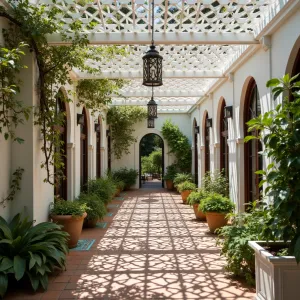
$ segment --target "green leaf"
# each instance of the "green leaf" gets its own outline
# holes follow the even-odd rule
[[[42,286],[44,289],[45,290],[47,290],[48,284],[48,275],[46,274],[40,277],[40,282]]]
[[[12,244],[12,241],[7,239],[4,239],[0,240],[0,245],[1,243],[4,244]]]
[[[5,256],[1,263],[0,268],[0,272],[3,271],[4,271],[12,267],[13,265],[13,261],[10,259],[6,257]]]
[[[3,298],[7,290],[8,284],[8,276],[6,274],[0,273],[0,294],[1,298]]]
[[[266,86],[269,87],[271,87],[276,86],[280,84],[280,80],[276,78],[274,78],[268,81],[267,82]]]
[[[20,280],[23,276],[25,272],[26,266],[26,260],[18,255],[14,257],[14,268],[15,276],[16,280]]]
[[[29,273],[31,272],[26,272],[26,273],[28,276],[30,280],[33,290],[36,291],[38,289],[39,283],[39,277],[34,275],[35,274]]]
[[[299,235],[295,244],[294,250],[294,254],[297,262],[299,265],[300,259],[300,237]]]
[[[259,139],[255,136],[247,136],[244,138],[244,142],[247,142],[254,139]]]

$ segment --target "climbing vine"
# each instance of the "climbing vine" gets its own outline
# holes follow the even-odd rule
[[[147,117],[147,111],[145,108],[137,106],[113,106],[108,110],[107,117],[107,122],[110,126],[111,133],[112,153],[118,159],[120,159],[124,153],[129,155],[129,148],[132,143],[136,142],[136,139],[133,135],[134,131],[133,125],[138,122],[144,121]]]
[[[58,99],[57,94],[61,86],[72,84],[69,73],[73,68],[77,68],[80,72],[86,72],[94,74],[100,72],[100,68],[96,65],[101,65],[102,61],[112,59],[116,54],[125,55],[125,50],[118,47],[95,47],[89,46],[87,35],[83,33],[82,26],[82,22],[78,20],[70,24],[68,29],[64,29],[61,19],[61,15],[65,13],[58,7],[48,7],[42,4],[35,6],[30,4],[29,0],[21,0],[17,1],[9,0],[8,3],[12,6],[8,11],[5,7],[0,7],[0,17],[6,18],[10,24],[9,28],[5,29],[3,33],[7,49],[16,49],[20,42],[29,46],[27,52],[32,52],[38,71],[38,76],[37,89],[39,101],[39,106],[35,110],[34,124],[40,127],[43,137],[42,151],[44,152],[44,160],[40,166],[46,169],[47,175],[44,181],[53,184],[56,177],[59,181],[59,178],[64,175],[62,170],[64,166],[62,154],[55,150],[59,148],[61,142],[59,136],[60,135],[59,126],[63,126],[64,118],[62,112],[57,112],[56,108]],[[57,32],[61,32],[61,40],[70,45],[52,46],[47,43],[47,36]],[[110,89],[115,90],[115,86],[108,84],[106,92]],[[19,92],[20,87],[17,83],[14,91]],[[28,110],[24,110],[23,115],[28,118]],[[85,104],[84,98],[82,98],[80,104]],[[71,100],[63,98],[63,102]],[[109,83],[107,81],[103,81],[104,85]],[[55,169],[55,176],[51,170]],[[81,1],[83,6],[86,1]],[[91,106],[91,101],[86,103]],[[94,61],[94,65],[88,62]],[[3,114],[0,117],[3,121]],[[18,70],[15,70],[15,76]],[[100,97],[94,100],[98,101]],[[97,107],[101,107],[100,103]]]
[[[171,122],[171,120],[167,120],[163,125],[162,130],[162,134],[164,138],[168,143],[170,149],[170,153],[174,153],[176,160],[176,164],[179,169],[184,172],[190,172],[191,170],[192,158],[191,147],[187,136],[186,136],[180,131],[179,127]]]

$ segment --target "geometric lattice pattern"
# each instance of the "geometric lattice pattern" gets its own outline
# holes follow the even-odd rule
[[[120,42],[113,41],[119,47],[126,47],[129,53],[127,57],[118,56],[110,61],[101,62],[102,77],[111,78],[127,78],[131,80],[121,91],[127,99],[113,98],[113,104],[132,104],[145,105],[150,99],[146,88],[141,85],[142,72],[143,68],[142,58],[149,46],[134,38],[132,43],[136,42],[136,45],[126,44],[126,34],[133,33],[139,35],[151,33],[152,11],[152,0],[93,0],[89,1],[55,0],[30,0],[38,5],[44,4],[46,9],[54,6],[62,12],[57,18],[62,25],[65,33],[71,33],[70,24],[78,20],[82,22],[83,32],[87,34],[105,34],[108,44],[112,34],[118,35]],[[208,36],[230,34],[243,34],[252,37],[252,41],[289,0],[154,0],[154,11],[155,33],[170,36],[176,34],[204,34]],[[248,48],[247,43],[226,43],[226,39],[210,45],[197,44],[192,41],[183,44],[184,39],[175,44],[178,39],[173,40],[169,43],[162,39],[161,40],[164,45],[157,45],[157,49],[163,58],[163,85],[157,90],[158,100],[154,93],[155,102],[166,107],[158,107],[159,111],[172,111],[171,107],[178,111],[187,111],[202,95],[206,94],[209,88],[218,78],[224,77],[226,69]],[[88,74],[82,74],[77,70],[73,70],[79,78],[85,78]]]

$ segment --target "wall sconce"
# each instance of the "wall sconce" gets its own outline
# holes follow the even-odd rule
[[[94,124],[95,132],[99,133],[100,131],[100,124]]]
[[[147,128],[155,128],[155,123],[154,118],[149,118],[148,117]]]
[[[195,134],[199,134],[200,132],[200,127],[199,126],[195,126],[194,128],[194,132]]]
[[[224,118],[232,118],[233,116],[233,107],[231,106],[225,106],[224,109]]]
[[[84,125],[85,123],[85,119],[84,114],[78,114],[77,112],[77,125]]]
[[[211,128],[212,126],[212,118],[207,118],[206,121],[206,126],[207,128]]]
[[[106,137],[110,136],[110,129],[107,129],[106,132]]]

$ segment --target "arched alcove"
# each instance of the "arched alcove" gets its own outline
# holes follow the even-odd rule
[[[193,153],[194,157],[194,171],[195,183],[198,185],[198,150],[198,139],[199,127],[198,127],[196,119],[194,117],[193,126],[193,139],[194,149]]]
[[[143,164],[146,163],[147,158],[150,157],[153,152],[161,152],[160,161],[155,165],[153,169],[154,173],[148,172],[150,180],[155,180],[152,185],[147,183],[146,187],[156,187],[159,185],[159,181],[161,181],[161,186],[164,187],[164,181],[163,181],[165,161],[164,162],[165,150],[163,138],[159,134],[155,133],[147,133],[140,139],[139,144],[139,187],[142,188],[144,184],[147,180],[147,175],[143,170]],[[143,158],[146,160],[143,162]],[[158,157],[160,155],[155,155]]]
[[[300,73],[300,36],[299,36],[293,47],[289,57],[288,63],[287,64],[286,73],[290,74],[291,77],[296,75],[296,74]]]
[[[98,124],[94,125],[96,126],[96,176],[97,178],[101,177],[102,173],[101,175],[101,154],[102,140],[101,142],[102,136],[101,137],[102,129],[102,122],[100,115],[98,118]]]
[[[82,113],[84,117],[84,122],[80,127],[80,187],[83,191],[88,180],[88,131],[89,133],[88,126],[88,121],[87,110],[83,107]]]
[[[245,200],[245,204],[251,203],[255,200],[259,199],[261,190],[261,188],[259,188],[260,176],[254,173],[263,168],[262,156],[258,154],[262,149],[262,145],[259,139],[254,139],[244,144],[244,172]],[[243,118],[244,122],[243,126],[244,136],[251,135],[259,136],[259,132],[256,131],[248,132],[248,127],[246,123],[253,118],[258,117],[261,113],[261,106],[259,94],[256,82],[252,77],[248,83],[245,95],[244,104]]]
[[[210,131],[208,126],[207,125],[208,113],[206,110],[203,115],[203,119],[202,123],[203,133],[204,151],[204,171],[205,173],[210,171]]]

